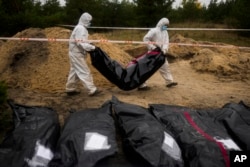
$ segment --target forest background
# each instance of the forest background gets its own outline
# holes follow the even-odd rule
[[[61,6],[58,0],[47,0],[43,3],[37,0],[0,0],[0,18],[1,22],[0,31],[0,36],[11,36],[27,28],[34,27],[38,27],[42,28],[60,25],[76,25],[80,16],[84,12],[89,12],[93,17],[92,26],[127,27],[154,27],[158,20],[163,17],[168,17],[171,23],[172,24],[192,22],[201,23],[205,23],[210,25],[221,24],[225,25],[229,28],[235,28],[246,29],[250,28],[250,0],[224,0],[226,1],[211,0],[208,6],[202,6],[200,2],[196,0],[183,0],[180,6],[176,8],[172,7],[175,0],[155,0],[151,1],[147,0],[78,0],[66,0],[65,6]],[[244,31],[239,33],[244,36],[250,36],[249,32]]]

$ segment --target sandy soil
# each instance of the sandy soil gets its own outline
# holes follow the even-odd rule
[[[105,101],[109,100],[114,96],[125,102],[136,104],[147,107],[150,103],[179,105],[195,108],[218,108],[229,102],[238,102],[242,100],[250,106],[250,55],[249,51],[242,51],[235,47],[230,48],[213,48],[183,47],[174,45],[170,47],[170,52],[172,56],[169,60],[173,76],[178,85],[173,88],[167,88],[162,77],[157,71],[148,81],[148,85],[152,88],[148,91],[137,91],[137,89],[130,91],[125,91],[121,90],[101,76],[100,73],[93,68],[88,60],[96,85],[103,91],[100,95],[93,97],[89,97],[84,87],[80,84],[81,94],[74,96],[67,96],[64,91],[66,81],[69,69],[68,54],[68,44],[57,42],[27,42],[7,41],[1,43],[1,47],[0,72],[1,80],[5,80],[8,84],[8,98],[12,99],[19,104],[34,106],[46,106],[51,107],[56,110],[62,123],[68,116],[71,111],[81,110],[85,108],[97,108],[102,105]],[[118,45],[107,43],[96,44],[109,54],[113,58],[125,65],[132,58],[125,50],[133,51],[138,53],[142,51],[144,46],[132,46]],[[68,38],[71,31],[61,28],[55,27],[47,29],[29,29],[15,35],[16,37],[27,36],[31,37],[62,38]],[[171,42],[176,42],[199,43],[199,42],[176,35],[171,38]],[[103,38],[103,34],[94,34],[89,37],[93,39]]]

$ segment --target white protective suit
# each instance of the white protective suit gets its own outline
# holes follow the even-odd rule
[[[148,33],[144,36],[143,41],[145,42],[154,42],[157,44],[151,44],[149,43],[147,46],[149,51],[155,49],[157,45],[162,50],[164,54],[167,53],[169,45],[169,36],[167,30],[161,30],[162,26],[167,25],[169,25],[169,21],[167,18],[163,18],[157,23],[156,27],[148,31]],[[169,68],[169,64],[166,57],[166,59],[165,62],[159,70],[160,73],[166,82],[166,84],[173,82],[173,78]],[[140,88],[146,87],[147,86],[145,82],[144,84],[141,85]]]
[[[80,18],[78,23],[74,29],[71,35],[69,45],[69,49],[70,69],[67,82],[66,85],[66,92],[72,92],[76,91],[76,84],[79,79],[83,82],[83,85],[87,88],[89,95],[93,94],[97,89],[93,82],[93,79],[91,73],[85,60],[87,55],[87,51],[95,50],[95,46],[90,44],[86,42],[81,42],[76,40],[88,40],[88,33],[87,28],[90,24],[92,17],[89,13],[83,13]]]

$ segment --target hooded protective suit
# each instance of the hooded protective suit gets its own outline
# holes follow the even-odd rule
[[[92,17],[89,13],[83,13],[80,18],[78,23],[74,29],[71,35],[69,45],[69,53],[70,65],[71,65],[67,83],[66,84],[66,92],[72,92],[76,91],[76,84],[79,79],[83,82],[84,86],[88,89],[89,95],[93,94],[97,89],[93,82],[93,79],[90,71],[87,64],[86,63],[85,59],[87,55],[87,51],[95,50],[95,46],[92,45],[86,42],[82,42],[80,41],[88,40],[88,33],[87,28],[90,24]]]
[[[169,36],[167,31],[164,27],[166,28],[167,25],[169,25],[169,20],[166,18],[162,18],[157,24],[155,28],[152,29],[144,36],[143,41],[145,42],[149,42],[149,43],[147,46],[150,51],[154,49],[158,46],[162,51],[164,54],[168,51],[169,43]],[[170,71],[169,66],[167,59],[166,58],[165,62],[160,69],[159,68],[160,73],[165,80],[167,85],[172,82],[173,82],[173,78]],[[145,83],[140,86],[141,87],[146,87],[146,83]],[[151,42],[155,42],[155,44],[150,43]]]

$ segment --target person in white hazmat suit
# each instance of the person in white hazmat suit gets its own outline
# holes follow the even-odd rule
[[[83,13],[80,18],[78,24],[77,24],[72,32],[69,43],[69,53],[70,65],[70,69],[67,82],[66,85],[66,93],[69,95],[73,95],[78,94],[81,92],[77,90],[77,82],[80,80],[88,91],[88,95],[91,96],[98,94],[100,92],[94,84],[92,76],[87,64],[85,60],[87,56],[87,52],[91,51],[95,49],[95,46],[87,42],[83,42],[88,39],[88,32],[87,27],[90,26],[92,20],[92,16],[88,13]]]
[[[169,21],[167,18],[163,18],[161,19],[160,19],[155,28],[149,30],[147,34],[144,36],[143,40],[144,42],[148,42],[147,46],[149,51],[150,51],[156,48],[157,47],[159,47],[165,55],[167,53],[169,45],[169,36],[167,30],[167,26],[169,25]],[[167,57],[165,61],[165,62],[159,70],[159,71],[161,75],[164,79],[166,83],[166,86],[170,88],[171,87],[175,86],[179,83],[173,81],[173,77],[170,70],[168,60],[167,62]],[[144,83],[138,87],[138,90],[147,90],[151,88],[147,86],[146,82]]]

